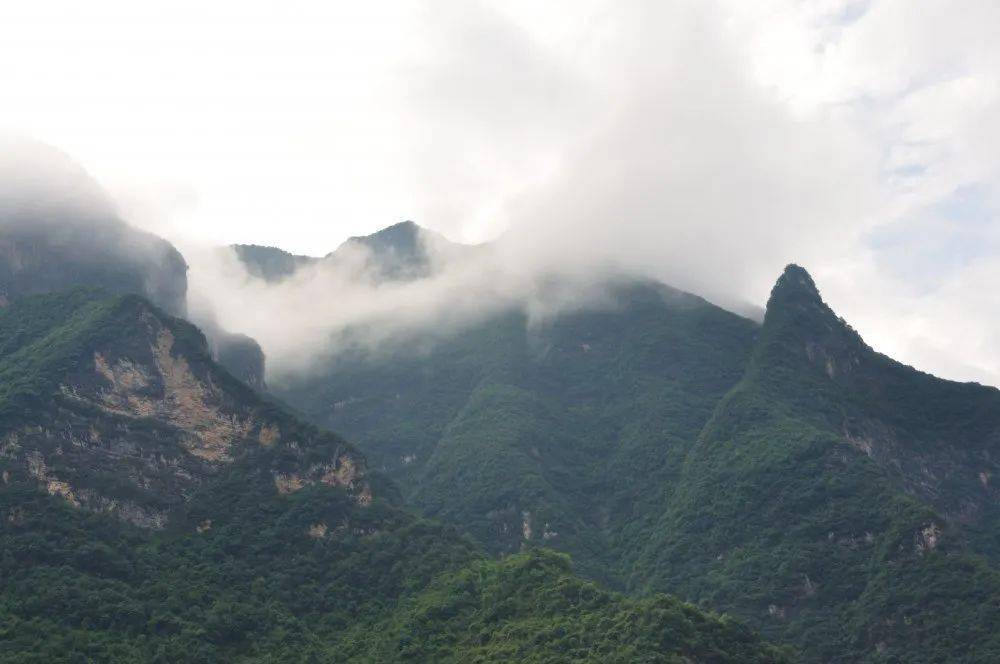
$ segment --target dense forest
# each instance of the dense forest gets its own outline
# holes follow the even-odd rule
[[[789,662],[790,651],[765,645],[743,625],[663,595],[632,600],[576,576],[566,555],[534,550],[497,561],[454,528],[427,521],[405,510],[392,483],[365,469],[363,457],[344,440],[299,421],[282,406],[244,386],[212,361],[206,340],[194,326],[165,314],[138,296],[107,297],[98,291],[24,297],[0,312],[0,378],[4,386],[0,427],[0,574],[0,659],[13,662],[142,661],[704,661]]]

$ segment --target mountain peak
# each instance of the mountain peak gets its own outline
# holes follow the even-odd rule
[[[776,282],[767,305],[763,329],[763,343],[758,349],[758,359],[769,358],[766,364],[771,367],[800,358],[822,369],[830,378],[845,379],[852,374],[869,350],[860,335],[832,310],[823,300],[815,283],[807,271],[799,265],[789,264]]]
[[[427,229],[407,220],[387,227],[366,236],[351,237],[325,258],[336,260],[360,247],[369,253],[368,262],[370,274],[379,280],[402,281],[429,276],[441,262],[462,253],[466,246],[454,243],[439,233]]]
[[[774,303],[783,301],[823,305],[822,299],[814,281],[806,269],[796,264],[792,263],[787,265],[772,290],[768,306],[769,310]]]
[[[773,287],[767,304],[764,324],[768,327],[782,326],[789,323],[794,323],[796,327],[813,327],[817,325],[824,329],[838,326],[839,318],[823,300],[814,281],[806,269],[796,264],[792,263],[787,265]]]
[[[421,238],[427,231],[414,222],[407,220],[384,228],[366,236],[355,236],[348,239],[345,243],[361,243],[374,250],[394,249],[396,251],[412,252],[419,248]]]

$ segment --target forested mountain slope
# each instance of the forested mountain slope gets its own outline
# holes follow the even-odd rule
[[[367,469],[362,455],[339,437],[307,425],[247,387],[213,362],[201,332],[137,296],[107,297],[95,291],[22,297],[0,311],[0,584],[0,660],[21,662],[100,661],[647,661],[762,662],[787,661],[787,655],[763,644],[745,628],[664,596],[634,601],[575,578],[564,558],[544,551],[491,561],[453,529],[424,521],[403,510],[392,485]]]
[[[687,459],[667,510],[652,533],[632,580],[637,587],[669,590],[749,619],[774,637],[797,643],[816,661],[995,661],[1000,654],[1000,578],[996,570],[996,497],[991,483],[1000,449],[1000,393],[994,388],[943,381],[900,364],[875,352],[824,304],[807,272],[790,265],[773,290],[762,331],[743,380],[722,400]]]
[[[777,282],[762,327],[696,298],[655,284],[622,280],[614,289],[614,305],[577,310],[538,326],[516,309],[434,342],[375,353],[340,353],[326,369],[278,386],[282,395],[316,421],[348,433],[424,512],[457,525],[498,553],[544,546],[570,552],[585,574],[638,594],[665,591],[747,619],[773,638],[794,643],[813,661],[989,661],[999,655],[992,627],[1000,622],[996,564],[1000,529],[996,483],[1000,453],[1000,392],[993,388],[941,380],[878,354],[824,304],[806,270],[791,265]]]
[[[630,564],[634,541],[654,526],[685,456],[719,399],[740,379],[758,329],[755,324],[687,294],[652,283],[628,281],[613,286],[607,307],[565,314],[546,326],[530,326],[523,311],[511,311],[416,350],[412,346],[341,354],[321,370],[272,388],[315,420],[359,442],[373,465],[387,471],[425,513],[464,527],[494,552],[512,552],[537,543],[570,552],[578,566],[592,577],[614,582]]]

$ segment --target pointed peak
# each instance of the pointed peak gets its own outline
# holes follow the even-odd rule
[[[807,271],[797,264],[788,264],[772,289],[766,308],[768,313],[774,310],[794,308],[818,311],[830,311],[824,302],[814,281]]]
[[[773,287],[766,311],[761,342],[757,352],[761,366],[773,366],[800,358],[822,370],[829,378],[846,378],[857,368],[869,349],[860,336],[824,302],[813,280],[807,271],[799,265],[789,264]]]
[[[797,299],[807,299],[822,303],[821,297],[814,281],[806,269],[796,264],[792,263],[787,265],[772,290],[771,299],[773,300],[779,296],[791,296]]]
[[[812,278],[806,270],[797,264],[788,264],[772,289],[767,305],[764,323],[766,327],[784,326],[789,324],[827,329],[838,325],[839,318],[823,300]]]

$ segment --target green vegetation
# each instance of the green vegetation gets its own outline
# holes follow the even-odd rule
[[[508,661],[549,662],[582,661],[603,662],[784,661],[791,651],[761,647],[749,631],[727,619],[708,615],[690,605],[662,595],[632,602],[571,575],[568,556],[541,549],[528,553],[509,556],[499,562],[482,560],[437,579],[429,589],[408,600],[374,631],[374,652],[378,661],[415,659],[439,662],[485,662]]]
[[[370,471],[363,477],[375,500],[362,500],[358,487],[306,482],[283,492],[276,477],[309,476],[310,469],[350,457],[364,473],[361,457],[342,439],[296,420],[280,405],[266,401],[212,362],[203,336],[192,325],[167,316],[136,295],[106,299],[91,290],[21,299],[0,314],[0,374],[5,388],[0,430],[0,662],[214,662],[219,661],[480,662],[783,662],[790,653],[767,645],[739,624],[662,595],[635,601],[574,577],[567,557],[540,549],[495,561],[454,528],[419,519],[401,507],[394,487]],[[156,375],[151,346],[164,330],[171,332],[171,357],[185,368],[181,385],[234,422],[257,422],[244,437],[234,434],[228,460],[193,459],[186,447],[200,429],[188,419],[164,420],[153,407],[144,418],[107,410],[91,398],[110,387],[94,366],[98,351],[109,365],[128,368],[135,398],[171,401]],[[282,433],[277,442],[261,434],[273,426]],[[201,404],[187,415],[203,415]],[[164,512],[163,522],[148,516]]]
[[[616,291],[617,309],[566,314],[538,329],[514,312],[420,350],[338,358],[327,373],[282,387],[283,396],[317,420],[348,433],[423,511],[466,529],[495,552],[543,545],[570,552],[584,574],[638,595],[664,591],[746,620],[775,641],[796,644],[809,662],[1000,661],[1000,642],[993,629],[1000,621],[1000,494],[994,480],[1000,476],[1000,392],[980,385],[945,382],[879,355],[825,305],[806,271],[791,265],[775,287],[763,327],[731,315],[695,298],[639,285]]]
[[[650,283],[614,285],[607,309],[571,312],[548,324],[530,326],[524,313],[509,312],[438,342],[403,344],[398,350],[340,355],[327,369],[290,384],[271,386],[284,398],[319,423],[355,441],[376,468],[384,469],[400,484],[409,500],[429,515],[463,527],[493,552],[518,552],[523,546],[544,545],[570,553],[579,569],[589,577],[620,586],[636,551],[634,540],[652,527],[664,508],[665,490],[673,481],[688,450],[720,398],[740,379],[758,326],[695,297]]]
[[[278,403],[266,400],[214,363],[202,333],[132,295],[109,299],[91,290],[17,300],[0,313],[0,655],[3,661],[782,661],[793,656],[767,646],[719,610],[817,662],[1000,661],[1000,391],[939,380],[876,353],[823,303],[808,273],[790,265],[774,289],[762,327],[665,286],[632,282],[609,286],[608,308],[571,311],[538,325],[515,309],[463,330],[410,340],[396,349],[340,353],[325,370],[280,387],[279,393],[313,420],[357,440],[375,470],[343,439],[299,421]],[[174,340],[170,353],[185,366],[176,400],[153,374],[156,334],[166,329]],[[219,422],[235,431],[225,461],[191,454],[192,437]],[[95,370],[95,354],[125,372],[116,385],[143,408],[118,412],[101,400],[113,381]],[[157,413],[194,398],[195,425]],[[355,463],[364,477],[328,487],[316,477],[349,477]],[[403,498],[446,525],[417,518],[403,509]],[[565,556],[568,552],[588,582],[574,575]]]
[[[0,311],[0,415],[6,418],[22,416],[33,408],[42,407],[57,392],[60,379],[66,374],[75,371],[86,361],[92,362],[92,350],[101,339],[133,321],[122,301],[105,299],[96,291],[78,290],[53,296],[28,298]]]
[[[0,660],[13,662],[128,661],[422,661],[741,662],[788,662],[788,654],[764,646],[744,628],[663,596],[635,603],[573,577],[567,559],[545,552],[517,555],[499,562],[482,559],[468,543],[449,530],[417,520],[383,505],[353,524],[350,533],[316,540],[306,534],[315,520],[357,519],[359,509],[328,488],[284,498],[243,503],[235,516],[204,533],[151,538],[103,517],[83,514],[24,488],[0,491],[0,510],[17,514],[16,524],[0,527],[3,555],[0,566],[5,582],[0,590]]]
[[[964,474],[961,496],[978,492],[979,502],[989,501],[988,489],[976,478],[984,459],[963,468],[954,464],[978,457],[962,445],[991,444],[976,434],[996,413],[969,419],[969,406],[990,398],[999,406],[996,390],[938,380],[877,355],[823,304],[808,275],[792,265],[775,287],[759,342],[744,380],[721,402],[686,461],[668,508],[653,533],[632,579],[636,586],[670,591],[749,619],[772,638],[798,644],[812,661],[989,662],[1000,658],[1000,639],[991,631],[1000,619],[1000,576],[969,538],[970,513],[961,518],[940,508],[955,502],[937,473]],[[952,410],[939,410],[954,392],[965,393],[964,405],[951,402]],[[936,438],[947,420],[953,424],[947,440]],[[931,429],[919,411],[937,413]],[[906,407],[897,404],[901,391],[908,399]],[[977,517],[990,519],[986,506]]]

